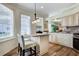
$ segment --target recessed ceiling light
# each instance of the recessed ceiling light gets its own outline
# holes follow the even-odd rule
[[[41,8],[44,8],[44,6],[41,6]]]

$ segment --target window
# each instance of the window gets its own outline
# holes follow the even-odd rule
[[[0,5],[0,38],[8,37],[13,35],[13,12],[9,9],[1,4]]]
[[[31,28],[30,23],[31,25],[30,21],[30,17],[25,15],[21,15],[21,34],[25,34],[30,35],[31,33]]]

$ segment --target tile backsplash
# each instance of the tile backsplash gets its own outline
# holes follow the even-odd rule
[[[66,32],[75,33],[79,33],[79,26],[66,26],[64,31]]]

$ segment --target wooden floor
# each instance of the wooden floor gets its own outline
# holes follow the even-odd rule
[[[77,50],[67,47],[61,45],[49,43],[49,49],[48,53],[47,53],[42,56],[79,56],[79,50]],[[17,49],[18,48],[15,49],[11,51],[7,54],[5,55],[8,56],[18,56]]]
[[[16,48],[6,54],[3,56],[18,56],[18,48]]]
[[[79,56],[79,51],[71,48],[67,47],[61,45],[55,44],[50,43],[49,46],[50,46],[49,49],[48,53],[47,53],[43,56]]]

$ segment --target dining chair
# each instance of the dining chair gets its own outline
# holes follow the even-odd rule
[[[27,52],[30,52],[29,56],[35,55],[36,56],[37,55],[36,50],[36,45],[38,45],[34,42],[30,40],[23,40],[25,39],[23,35],[18,35],[18,51],[20,55],[21,56],[25,56],[26,51]],[[26,37],[26,39],[27,39],[27,38]],[[30,39],[30,38],[29,37],[29,39]]]

